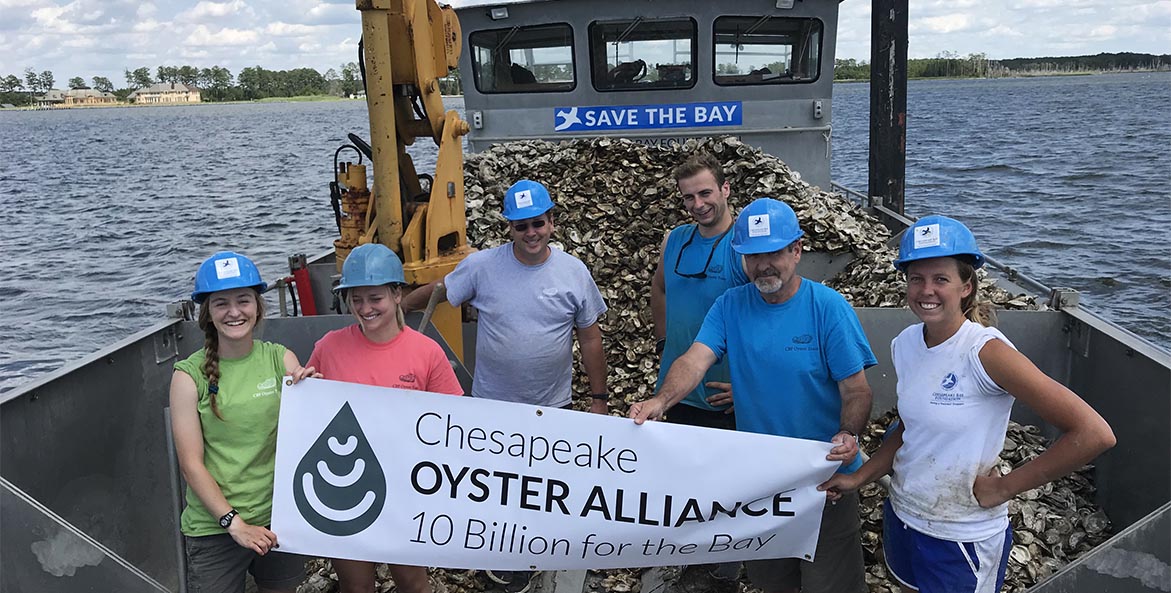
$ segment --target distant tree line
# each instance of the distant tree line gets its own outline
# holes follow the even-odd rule
[[[67,85],[71,89],[93,89],[114,94],[120,100],[125,100],[133,91],[161,83],[183,84],[199,88],[203,100],[211,102],[316,95],[351,96],[362,92],[361,74],[357,63],[349,62],[336,69],[330,68],[323,74],[312,68],[274,71],[258,66],[244,68],[235,76],[226,68],[216,66],[201,68],[188,65],[180,66],[159,66],[153,71],[148,67],[124,70],[125,87],[117,88],[111,80],[105,77],[92,77],[89,84],[80,76],[70,78]],[[38,98],[54,88],[55,78],[51,71],[36,72],[30,67],[25,70],[23,78],[16,75],[0,76],[0,103],[27,105],[35,103]]]
[[[1162,71],[1171,69],[1171,55],[1161,55],[1130,53],[1103,53],[1095,55],[1045,58],[1018,58],[1003,60],[990,60],[983,52],[961,56],[956,52],[944,51],[934,58],[908,59],[908,78],[954,78],[997,77],[1054,74],[1078,72]],[[851,59],[837,59],[835,63],[834,80],[870,80],[870,66],[868,62]]]
[[[1013,73],[1080,72],[1107,72],[1141,70],[1148,71],[1171,70],[1171,54],[1156,55],[1125,52],[1123,53],[1102,53],[1095,55],[1064,57],[1018,58],[997,61],[1000,66]]]
[[[124,71],[125,87],[117,88],[111,80],[105,77],[92,77],[90,85],[80,76],[68,79],[69,89],[93,89],[114,94],[120,100],[125,100],[133,91],[161,83],[172,83],[189,85],[200,89],[202,100],[212,102],[315,95],[354,96],[363,91],[360,68],[356,62],[349,62],[336,69],[330,68],[323,74],[312,68],[275,71],[258,66],[244,68],[235,76],[226,68],[216,66],[201,68],[188,65],[180,66],[159,66],[153,71],[146,66]],[[37,97],[54,88],[55,79],[51,71],[36,72],[30,67],[25,70],[23,78],[13,75],[0,78],[0,103],[23,105],[35,103]],[[458,94],[462,92],[461,82],[458,70],[454,70],[449,76],[439,80],[441,92],[445,94]]]

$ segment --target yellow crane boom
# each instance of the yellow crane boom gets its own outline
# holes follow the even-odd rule
[[[370,143],[373,172],[372,211],[359,243],[377,241],[397,252],[403,260],[406,280],[410,285],[420,285],[444,278],[472,249],[467,245],[463,171],[462,138],[470,129],[454,110],[444,110],[438,79],[457,67],[462,44],[459,22],[453,9],[430,0],[357,0],[356,5],[362,16],[364,77],[371,133]],[[437,163],[428,194],[424,194],[420,178],[406,149],[419,137],[431,137],[439,147]],[[461,311],[444,302],[437,307],[431,319],[454,352],[463,360],[462,318]],[[349,250],[338,245],[339,266]]]

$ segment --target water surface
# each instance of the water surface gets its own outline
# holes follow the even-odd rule
[[[197,265],[216,249],[235,249],[255,258],[266,280],[287,274],[287,256],[296,253],[316,254],[328,250],[337,233],[327,193],[333,154],[348,132],[369,136],[365,105],[356,101],[14,112],[0,112],[0,364],[0,390],[8,389],[164,319],[165,304],[186,297]],[[1171,346],[1171,257],[1168,250],[1171,210],[1167,166],[1171,159],[1171,73],[1060,78],[911,82],[909,91],[907,209],[910,214],[947,213],[969,223],[989,254],[1051,285],[1077,288],[1089,308],[1166,348]],[[861,84],[838,84],[834,101],[833,168],[834,178],[854,188],[866,188],[868,87]],[[424,140],[411,150],[421,171],[434,167],[435,148]]]

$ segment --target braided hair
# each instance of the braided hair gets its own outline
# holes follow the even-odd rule
[[[220,375],[219,360],[219,333],[211,319],[210,305],[211,299],[205,299],[200,308],[198,318],[198,326],[204,333],[204,360],[201,370],[208,383],[208,391],[210,406],[216,417],[224,420],[217,403]],[[259,293],[254,291],[257,309],[256,326],[263,320],[265,313],[264,302]]]

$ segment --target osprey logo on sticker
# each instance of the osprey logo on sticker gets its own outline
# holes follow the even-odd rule
[[[530,190],[522,190],[515,193],[514,197],[517,209],[530,207],[534,204]]]
[[[922,226],[914,230],[914,248],[917,249],[929,247],[935,247],[940,245],[940,232],[939,223]]]
[[[564,120],[555,125],[554,131],[564,131],[576,125],[580,126],[582,122],[578,115],[578,107],[573,107],[566,110],[555,110],[555,120],[558,119]]]
[[[233,257],[216,261],[215,267],[217,279],[222,280],[230,278],[236,278],[241,276],[239,264],[237,258]]]
[[[757,237],[768,236],[771,234],[770,227],[770,218],[766,215],[759,215],[755,216],[752,216],[749,221],[749,237]]]

